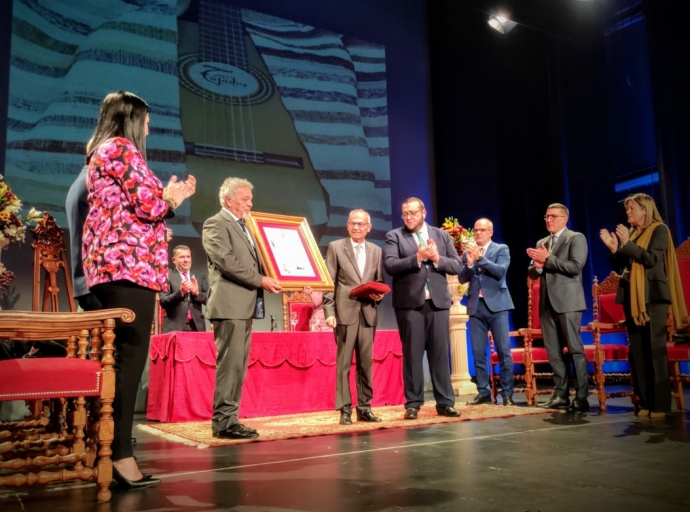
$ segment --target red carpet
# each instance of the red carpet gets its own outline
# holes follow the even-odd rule
[[[260,435],[256,440],[231,440],[212,438],[211,421],[178,423],[157,423],[138,426],[148,432],[178,442],[202,448],[260,441],[271,441],[294,438],[370,431],[379,429],[412,427],[472,420],[480,420],[546,413],[551,411],[536,408],[522,407],[507,407],[488,404],[476,406],[455,405],[462,415],[458,418],[438,417],[433,403],[426,405],[421,409],[417,420],[403,420],[404,408],[400,406],[375,407],[371,410],[384,421],[379,423],[357,422],[353,410],[353,424],[348,426],[339,426],[339,411],[328,411],[248,419],[242,420],[243,424],[256,429]]]

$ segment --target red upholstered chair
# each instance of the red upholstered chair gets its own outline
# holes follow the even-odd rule
[[[282,293],[283,313],[283,324],[285,332],[292,331],[291,318],[293,313],[297,313],[298,321],[293,331],[310,331],[310,319],[314,310],[314,306],[310,294],[300,292]]]
[[[99,311],[71,313],[0,311],[0,340],[29,341],[52,339],[67,341],[67,358],[26,358],[0,361],[0,401],[26,400],[34,409],[24,421],[0,423],[0,486],[19,486],[73,480],[96,480],[98,486],[97,501],[108,502],[111,496],[109,488],[112,478],[111,444],[113,439],[112,405],[115,391],[113,347],[115,319],[130,323],[135,316],[129,309],[106,309]],[[46,470],[46,466],[54,466],[53,470]],[[32,472],[35,467],[41,471]]]
[[[618,334],[627,334],[623,305],[615,303],[620,277],[615,272],[611,272],[600,284],[595,276],[592,288],[593,304],[593,320],[588,327],[593,334],[594,344],[592,357],[588,354],[588,362],[594,362],[594,378],[601,412],[606,412],[606,399],[616,397],[633,396],[632,390],[620,392],[607,392],[605,388],[606,380],[625,380],[631,382],[631,372],[613,373],[604,373],[603,366],[605,361],[628,361],[628,353],[629,349],[627,344],[601,344],[601,337],[605,335]]]
[[[673,336],[675,329],[675,325],[671,310],[669,307],[669,343],[667,344],[673,393],[677,407],[681,411],[685,409],[685,403],[683,389],[683,383],[690,383],[690,375],[682,374],[680,370],[680,363],[690,362],[690,344],[673,342]],[[684,297],[686,302],[687,307],[690,303],[690,238],[689,238],[676,248],[676,254]]]
[[[527,278],[528,296],[528,307],[527,328],[509,332],[510,337],[521,337],[524,347],[510,349],[515,364],[524,366],[524,373],[515,375],[515,382],[524,382],[524,386],[515,386],[514,392],[519,393],[524,392],[526,396],[528,405],[536,405],[537,395],[547,393],[549,391],[537,391],[536,377],[550,376],[550,374],[535,374],[535,364],[548,364],[548,358],[544,347],[534,347],[532,341],[542,339],[539,317],[539,295],[540,283]],[[491,339],[490,376],[492,397],[495,403],[497,395],[497,386],[500,382],[500,375],[496,371],[496,367],[499,363],[498,355],[495,350],[492,337]]]

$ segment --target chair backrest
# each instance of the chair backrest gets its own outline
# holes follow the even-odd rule
[[[612,272],[600,283],[595,275],[592,288],[593,304],[593,315],[594,321],[604,323],[618,323],[625,320],[624,310],[622,305],[615,302],[620,279],[620,276],[616,272]]]
[[[676,252],[681,282],[684,296],[687,307],[690,303],[690,238],[689,238],[676,248]]]
[[[298,320],[294,331],[310,331],[309,322],[313,312],[314,306],[310,294],[299,292],[293,292],[291,293],[283,293],[282,297],[283,309],[283,323],[284,331],[291,331],[292,327],[290,321],[292,314],[297,312]]]
[[[70,312],[77,312],[73,291],[66,250],[63,238],[63,233],[53,217],[46,211],[42,218],[31,231],[34,238],[32,245],[34,249],[34,265],[32,310],[59,312],[59,294],[61,290],[58,285],[57,273],[62,272],[66,287]],[[45,280],[43,284],[42,304],[39,305],[42,285],[42,273]],[[45,272],[41,272],[42,268]]]

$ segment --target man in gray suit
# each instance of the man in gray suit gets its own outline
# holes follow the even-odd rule
[[[351,298],[350,293],[353,288],[371,281],[383,283],[382,251],[379,247],[364,240],[371,227],[370,216],[366,211],[359,209],[352,211],[348,218],[347,227],[350,237],[329,243],[326,258],[326,265],[335,285],[334,292],[323,293],[323,305],[327,325],[333,329],[337,347],[336,388],[336,409],[341,412],[339,424],[351,425],[351,395],[349,378],[354,350],[357,360],[357,421],[380,422],[380,418],[376,417],[371,410],[371,402],[373,395],[372,370],[373,360],[373,342],[377,321],[377,305],[384,295],[380,293],[371,293],[368,298]]]
[[[585,235],[566,229],[569,214],[568,207],[559,203],[552,203],[548,208],[544,217],[549,235],[537,242],[536,248],[527,249],[527,253],[532,259],[528,273],[532,280],[540,279],[539,315],[546,351],[553,370],[555,385],[554,394],[547,402],[541,405],[546,408],[568,408],[573,411],[584,412],[589,411],[588,396],[588,382],[587,363],[580,333],[582,313],[586,308],[582,279],[582,269],[586,263],[588,252],[588,245]],[[562,347],[567,347],[568,353],[572,356],[577,382],[576,398],[570,405],[567,367],[563,359]]]
[[[492,242],[493,224],[489,219],[483,218],[476,221],[474,225],[474,232],[476,244],[472,244],[464,253],[462,258],[465,265],[459,277],[460,283],[469,283],[467,310],[470,317],[470,330],[478,395],[466,404],[476,405],[492,402],[487,360],[488,330],[492,333],[499,358],[503,406],[515,405],[512,398],[514,385],[513,362],[511,352],[509,332],[509,313],[514,307],[506,282],[506,276],[510,261],[509,246]]]
[[[393,278],[393,304],[403,348],[403,376],[406,401],[405,419],[417,419],[419,408],[424,404],[424,388],[423,357],[426,349],[437,413],[444,416],[457,417],[461,414],[454,408],[455,398],[450,376],[449,351],[449,309],[452,304],[446,274],[460,274],[463,265],[447,232],[425,224],[426,211],[423,203],[420,199],[412,197],[405,200],[402,206],[402,216],[405,225],[387,233],[384,254],[384,268]]]
[[[208,276],[210,288],[207,303],[207,315],[213,326],[215,342],[217,347],[216,378],[212,424],[213,436],[221,438],[250,439],[258,437],[257,431],[241,424],[238,419],[243,384],[246,376],[251,340],[252,320],[258,300],[263,300],[263,289],[274,294],[282,290],[277,280],[264,276],[255,243],[245,223],[253,204],[252,184],[244,179],[230,177],[222,184],[219,195],[222,210],[203,224],[202,243],[208,257]]]

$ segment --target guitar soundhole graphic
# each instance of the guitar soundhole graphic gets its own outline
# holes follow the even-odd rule
[[[274,87],[271,80],[255,67],[248,65],[246,70],[229,64],[217,62],[198,62],[198,54],[189,54],[181,57],[178,62],[178,68],[180,72],[180,82],[185,88],[202,97],[227,104],[240,106],[255,105],[268,101],[274,95]]]

